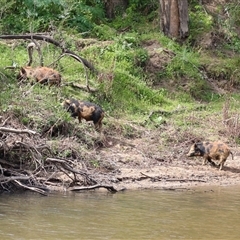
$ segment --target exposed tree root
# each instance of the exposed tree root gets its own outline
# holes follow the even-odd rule
[[[48,145],[46,139],[41,138],[41,135],[23,126],[16,120],[11,119],[11,123],[8,123],[10,118],[7,118],[0,127],[0,192],[5,191],[13,191],[16,189],[25,189],[39,193],[46,196],[50,190],[57,189],[63,189],[72,191],[94,189],[102,187],[106,188],[112,193],[118,191],[106,181],[107,180],[94,170],[88,169],[80,153],[75,151],[74,153],[75,157],[73,158],[60,158],[52,151],[51,146]]]

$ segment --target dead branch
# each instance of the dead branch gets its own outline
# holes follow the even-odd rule
[[[73,173],[74,174],[79,174],[84,177],[92,184],[97,184],[97,181],[93,179],[90,175],[90,174],[87,173],[83,171],[77,170],[76,170],[69,165],[67,161],[68,160],[61,159],[51,158],[47,158],[46,161],[47,162],[60,163],[63,168]]]
[[[63,53],[65,54],[61,54],[51,65],[50,63],[50,66],[54,64],[54,63],[58,61],[65,56],[68,55],[73,57],[83,64],[86,78],[86,86],[87,87],[83,86],[77,84],[74,86],[74,83],[69,83],[63,84],[67,86],[77,87],[83,90],[89,92],[93,92],[97,90],[93,89],[95,90],[91,89],[90,89],[88,81],[88,73],[86,67],[83,62],[82,59],[78,58],[80,57],[75,57],[71,54],[67,53]]]
[[[30,134],[36,135],[37,133],[37,132],[27,129],[22,130],[10,128],[2,127],[0,127],[0,132],[8,132],[20,134],[27,134],[32,135]]]
[[[42,154],[36,149],[37,148],[29,144],[18,141],[16,141],[16,145],[20,145],[20,147],[22,146],[26,148],[31,154],[32,158],[35,162],[36,169],[39,167],[37,166],[41,166],[43,165],[41,159],[42,161]]]
[[[84,63],[80,57],[74,54],[70,53],[65,53],[61,55],[65,56],[63,55],[68,55],[72,57],[83,64],[86,78],[86,87],[89,93],[90,90],[88,82],[88,75],[85,64]]]
[[[11,117],[7,117],[3,122],[1,125],[4,126],[10,118]],[[1,121],[3,119],[1,115],[0,118]]]
[[[28,44],[27,48],[29,59],[29,63],[28,61],[27,66],[31,66],[33,59],[33,49],[35,48],[37,50],[40,60],[40,66],[43,66],[43,58],[42,53],[40,47],[40,46],[33,38],[32,41]]]
[[[59,163],[68,165],[68,161],[65,159],[50,158],[47,158],[46,161],[47,162]],[[81,171],[77,170],[79,171],[72,169],[69,165],[70,171],[73,171],[71,172],[75,173],[83,175],[87,174],[85,172]]]
[[[177,56],[175,55],[177,54],[172,51],[167,49],[163,49],[164,52],[168,54],[172,57]]]
[[[32,55],[33,53],[33,48],[35,47],[35,43],[31,42],[32,43],[29,43],[27,47],[29,58],[29,63],[28,61],[27,66],[31,66],[33,59]]]
[[[28,176],[13,176],[9,177],[0,177],[0,183],[2,184],[17,180],[28,180],[31,178]]]
[[[98,91],[98,90],[94,88],[90,88],[87,84],[87,86],[85,86],[78,84],[70,82],[69,83],[65,83],[64,85],[74,87],[72,88],[77,88],[83,90],[87,92],[90,92],[94,93]]]
[[[30,186],[23,183],[20,181],[28,181],[29,183],[33,182],[35,184],[40,185],[40,184],[36,178],[30,173],[30,175],[28,174],[27,176],[22,174],[15,171],[10,171],[8,170],[10,174],[13,174],[17,176],[11,176],[9,177],[1,175],[0,178],[0,182],[1,186],[6,185],[6,184],[11,182],[17,184],[17,185],[29,190],[37,192],[43,195],[48,195],[45,193],[49,190],[48,189],[47,187],[43,185],[38,187],[34,186]],[[8,169],[2,169],[5,171]],[[46,190],[43,190],[44,189]]]
[[[14,180],[14,182],[18,184],[20,186],[27,189],[41,194],[47,196],[47,195],[46,191],[43,190],[39,188],[35,187],[28,186],[22,183],[17,180]]]
[[[8,69],[14,70],[18,67],[15,65],[13,66],[8,66],[4,67],[5,70]],[[4,74],[4,76],[5,76],[5,75]],[[6,78],[7,78],[7,77],[6,76]]]
[[[0,39],[28,39],[32,40],[32,39],[44,41],[52,44],[60,48],[61,48],[63,54],[66,54],[72,57],[76,60],[80,62],[90,70],[93,72],[97,72],[93,65],[85,59],[79,56],[73,52],[65,48],[64,45],[51,38],[46,36],[40,35],[30,34],[32,35],[0,35]]]
[[[10,116],[5,119],[1,118],[0,136],[1,134],[0,143],[0,191],[10,190],[14,190],[17,188],[22,188],[45,195],[48,190],[54,190],[60,187],[72,187],[77,186],[91,189],[103,187],[112,192],[117,191],[112,187],[109,179],[105,181],[103,175],[97,173],[89,170],[80,159],[60,158],[54,157],[54,154],[51,150],[49,145],[45,143],[41,136],[19,124],[18,119],[16,119],[16,123],[12,120],[10,128],[7,124],[9,121]]]
[[[13,168],[17,168],[18,166],[19,165],[13,164],[13,163],[3,159],[0,159],[0,164],[7,165]],[[0,181],[1,181],[1,180],[0,179]]]
[[[109,191],[113,193],[114,193],[119,191],[112,186],[108,185],[96,184],[96,185],[84,187],[80,187],[76,186],[69,189],[71,191],[78,191],[87,190],[91,190],[99,188],[105,188]]]

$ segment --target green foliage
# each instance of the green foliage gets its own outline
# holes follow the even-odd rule
[[[212,100],[213,95],[212,94],[211,88],[209,86],[206,82],[206,81],[202,79],[198,79],[197,81],[193,81],[189,84],[188,89],[191,95],[194,99],[199,100],[208,101],[208,102]]]
[[[213,26],[214,20],[212,16],[205,11],[202,5],[196,4],[192,4],[189,13],[189,22],[190,34],[189,41],[192,39],[196,39],[197,36],[209,31]]]
[[[33,87],[28,84],[22,84],[20,90],[16,80],[17,71],[4,70],[4,66],[22,65],[27,62],[26,43],[22,42],[17,44],[14,50],[9,46],[0,44],[1,58],[0,68],[1,90],[0,104],[3,111],[11,111],[20,119],[23,124],[31,126],[41,131],[46,126],[50,127],[61,122],[72,123],[73,119],[62,109],[61,102],[65,97],[74,97],[78,99],[90,100],[102,106],[109,116],[138,120],[142,124],[147,122],[148,126],[161,126],[169,116],[153,115],[146,121],[151,111],[162,109],[171,111],[181,106],[188,108],[195,100],[212,102],[218,100],[219,95],[212,92],[201,71],[202,67],[207,65],[210,73],[214,78],[223,76],[237,84],[240,74],[238,70],[239,60],[235,58],[228,59],[223,55],[221,62],[209,62],[210,55],[204,60],[199,49],[195,49],[184,43],[180,44],[162,35],[158,28],[152,31],[154,25],[152,16],[158,18],[157,14],[158,0],[145,1],[141,0],[130,0],[126,14],[117,16],[110,24],[105,21],[103,1],[47,0],[37,1],[23,0],[11,1],[5,1],[1,9],[1,33],[12,33],[46,31],[57,28],[57,32],[54,38],[58,40],[64,39],[65,46],[74,51],[79,51],[77,44],[81,37],[75,32],[86,32],[85,36],[95,37],[94,42],[81,49],[80,55],[94,64],[99,72],[98,77],[93,74],[87,75],[90,86],[99,90],[95,93],[89,93],[64,85],[71,82],[84,85],[86,80],[86,73],[83,66],[71,58],[65,57],[58,61],[56,67],[63,75],[63,86],[60,90],[37,85]],[[190,40],[195,39],[202,34],[211,30],[215,20],[195,0],[190,9]],[[150,57],[148,49],[143,43],[148,40],[153,40],[161,46],[154,50],[154,54],[162,56],[162,52],[168,54],[168,61],[159,72],[147,72]],[[52,63],[61,53],[52,46],[46,44],[41,47],[45,65]],[[238,50],[240,45],[238,37],[234,32],[231,24],[223,27],[230,29],[233,51]],[[79,125],[75,135],[90,146],[95,144],[92,138],[83,137],[84,127]],[[238,15],[239,9],[229,5],[235,24],[239,22]],[[123,126],[124,135],[131,136],[134,129]],[[155,85],[148,85],[152,78],[156,78]],[[60,32],[62,28],[66,29],[65,33]],[[63,156],[68,155],[68,152],[63,152]],[[74,130],[70,127],[69,134]],[[119,33],[118,29],[124,30]],[[34,65],[38,64],[37,59]]]
[[[158,8],[158,4],[159,4],[158,0],[151,0],[147,1],[143,0],[129,0],[129,7],[128,11],[134,11],[132,12],[137,11],[144,12],[146,14],[152,11],[157,9]]]
[[[188,49],[185,45],[183,47],[175,49],[175,55],[171,62],[167,65],[165,72],[165,77],[173,78],[177,78],[186,77],[197,79],[201,78],[201,75],[199,69],[199,53],[195,52],[189,48]]]
[[[95,159],[91,160],[90,159],[90,163],[93,167],[97,168],[101,165],[100,164],[99,160]]]
[[[67,17],[66,25],[71,28],[75,28],[77,31],[82,32],[88,31],[94,28],[94,22],[95,24],[99,24],[103,21],[104,17],[104,12],[103,3],[100,1],[72,1],[72,2],[71,10],[65,14],[67,15],[62,17]]]
[[[145,67],[146,64],[149,59],[148,53],[147,50],[140,48],[136,50],[135,53],[135,62],[136,66],[140,66],[141,68]]]
[[[112,28],[107,25],[103,24],[99,24],[101,25],[95,25],[92,30],[91,35],[96,37],[101,40],[111,40],[115,38],[117,34],[116,30]]]
[[[131,75],[127,72],[120,71],[115,73],[115,80],[113,84],[111,98],[107,100],[113,103],[112,104],[118,108],[118,110],[121,110],[125,112],[146,112],[152,104],[159,104],[160,106],[165,103],[164,96],[164,92],[158,91],[153,91],[147,87],[145,83],[140,81],[137,77]]]
[[[238,34],[233,33],[231,39],[231,41],[228,41],[228,43],[226,45],[227,48],[234,51],[239,52],[240,52],[240,39],[238,35]]]
[[[166,92],[161,89],[157,90],[152,90],[146,83],[143,68],[148,60],[149,56],[146,50],[141,48],[139,38],[136,34],[133,33],[129,34],[122,34],[115,38],[113,44],[110,44],[105,47],[93,48],[94,56],[98,56],[99,60],[98,64],[102,66],[101,83],[97,86],[100,88],[100,92],[95,94],[95,96],[91,98],[96,101],[96,99],[104,104],[105,109],[110,111],[114,114],[120,114],[130,113],[145,114],[156,104],[161,105],[167,102],[165,99]],[[87,50],[90,54],[90,49]]]
[[[226,47],[234,51],[239,52],[240,52],[240,40],[238,32],[236,30],[240,25],[240,10],[238,6],[239,3],[236,4],[234,1],[233,3],[229,3],[225,6],[224,11],[226,11],[228,13],[228,17],[226,18],[220,18],[218,19],[218,23],[221,27],[221,31],[225,34],[226,43]]]
[[[236,30],[240,25],[240,8],[238,7],[239,3],[237,0],[232,1],[228,3],[227,1],[225,5],[220,4],[216,7],[215,14],[211,14],[211,12],[206,11],[203,4],[199,4],[199,1],[192,0],[190,3],[189,19],[190,30],[190,34],[189,41],[193,41],[199,36],[210,31],[214,32],[215,34],[220,35],[221,41],[218,42],[225,47],[225,48],[239,52],[240,52],[240,40],[239,35]]]
[[[97,1],[97,3],[94,1],[77,1],[71,0],[67,1],[61,0],[21,0],[11,1],[6,1],[7,4],[4,4],[4,6],[0,7],[1,17],[1,32],[7,34],[25,32],[36,32],[54,30],[56,26],[60,26],[68,28],[73,28],[80,32],[90,31],[96,23],[98,24],[104,20],[104,12],[103,5],[101,1]],[[16,15],[18,19],[16,20]]]
[[[240,25],[240,10],[239,5],[238,7],[239,2],[235,2],[233,1],[232,3],[228,3],[225,9],[225,11],[229,11],[229,23],[232,29],[236,28],[235,27]]]
[[[116,16],[113,22],[109,23],[113,28],[118,29],[125,32],[126,29],[130,29],[133,31],[137,31],[138,33],[143,32],[148,32],[149,34],[149,28],[153,27],[152,26],[152,22],[158,19],[158,4],[159,4],[158,0],[152,0],[148,1],[140,0],[130,0],[128,6],[125,13],[121,13]]]
[[[2,32],[5,33],[28,32],[41,31],[48,30],[52,21],[53,22],[57,21],[60,19],[59,17],[64,7],[63,5],[63,1],[47,0],[39,1],[41,0],[34,1],[26,0],[22,1],[18,0],[14,4],[9,6],[9,7],[2,15],[1,21],[2,25]],[[16,16],[18,16],[18,21],[16,21]]]

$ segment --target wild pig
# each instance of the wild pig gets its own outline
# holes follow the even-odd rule
[[[36,82],[43,84],[49,84],[49,86],[55,85],[60,86],[61,80],[61,76],[58,71],[55,70],[51,68],[45,67],[38,67],[34,68],[30,66],[26,66],[21,68],[19,73],[17,77],[18,80],[28,79],[32,79],[36,80]]]
[[[233,159],[233,155],[228,146],[224,143],[220,141],[216,141],[218,142],[198,142],[193,144],[190,149],[188,154],[186,155],[189,157],[197,156],[201,156],[204,158],[202,163],[203,165],[207,163],[208,160],[213,166],[217,165],[211,160],[219,160],[219,170],[222,170],[224,164],[230,154],[232,155],[232,159]]]
[[[87,121],[93,121],[93,122],[95,126],[96,130],[101,130],[102,126],[102,120],[104,117],[104,112],[101,107],[93,103],[92,103],[85,101],[80,101],[73,99],[66,99],[63,103],[64,108],[67,109],[68,112],[71,112],[71,116],[75,118],[78,117],[79,122],[81,122],[82,118],[86,120]]]

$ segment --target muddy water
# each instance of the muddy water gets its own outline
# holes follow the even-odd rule
[[[213,188],[200,188],[189,191],[166,191],[160,190],[152,191],[135,191],[113,194],[103,192],[67,194],[51,194],[47,197],[31,193],[17,194],[12,195],[8,194],[0,195],[0,239],[97,239],[240,239],[240,187],[215,187]]]

